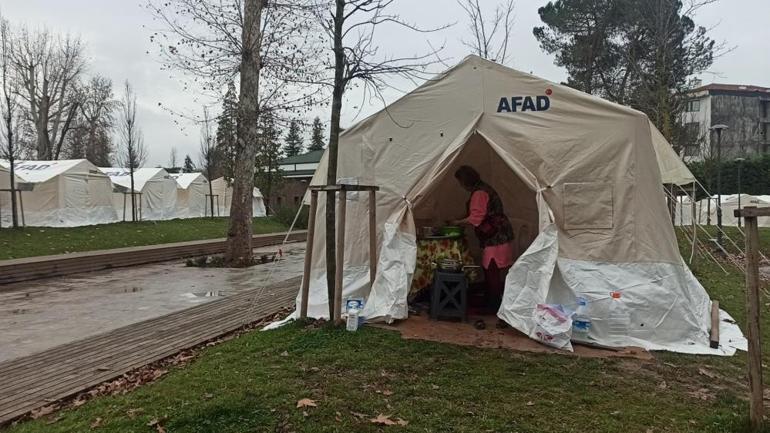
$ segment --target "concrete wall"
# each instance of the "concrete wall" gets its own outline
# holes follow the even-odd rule
[[[722,124],[728,125],[729,129],[724,132],[722,138],[722,156],[728,158],[744,157],[767,152],[766,145],[762,142],[761,135],[763,112],[759,95],[744,95],[725,93],[717,93],[710,96],[712,109],[711,114],[711,125]]]

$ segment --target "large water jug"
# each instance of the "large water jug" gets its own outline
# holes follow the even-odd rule
[[[621,297],[621,292],[617,291],[610,292],[611,298],[611,304],[609,313],[608,324],[609,335],[612,345],[619,346],[624,345],[624,342],[628,335],[628,331],[630,322],[630,315]]]
[[[588,313],[588,301],[582,297],[578,297],[576,301],[577,307],[573,315],[572,330],[572,340],[587,342],[588,340],[588,335],[592,325],[591,318]]]

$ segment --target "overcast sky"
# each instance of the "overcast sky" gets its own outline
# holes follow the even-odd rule
[[[139,118],[149,150],[148,166],[167,164],[171,147],[177,147],[180,160],[188,153],[197,163],[198,143],[198,129],[194,126],[176,123],[176,118],[158,106],[160,102],[179,111],[199,111],[196,95],[185,93],[178,81],[171,73],[162,71],[156,58],[146,52],[153,50],[148,40],[152,19],[140,0],[2,0],[1,13],[13,23],[47,27],[56,31],[78,34],[86,42],[90,59],[89,73],[99,73],[112,79],[117,91],[127,78],[135,86],[140,105]],[[718,41],[723,41],[735,49],[717,60],[708,73],[701,77],[705,83],[716,82],[736,84],[749,84],[770,87],[770,26],[766,23],[770,13],[770,0],[723,0],[702,10],[696,18],[698,24],[713,28],[711,35]],[[456,63],[468,53],[460,41],[466,28],[460,7],[452,0],[398,0],[394,10],[406,20],[427,27],[457,22],[456,26],[429,37],[433,45],[447,44],[443,56],[450,63]],[[518,0],[513,35],[513,53],[509,66],[558,82],[565,79],[565,71],[553,65],[553,58],[543,53],[532,34],[532,28],[540,23],[537,10],[546,0]],[[425,36],[405,32],[378,35],[384,50],[395,55],[408,55],[429,48]],[[343,126],[347,126],[382,108],[382,103],[368,102],[359,110],[360,98],[350,98],[344,111]],[[386,93],[386,100],[392,100],[401,95],[397,90]],[[494,7],[498,0],[481,0],[482,6]],[[326,123],[329,113],[319,109],[317,113]],[[399,89],[409,91],[412,85],[399,83]]]

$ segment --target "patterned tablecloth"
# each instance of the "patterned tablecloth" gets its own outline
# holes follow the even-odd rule
[[[412,300],[423,290],[427,289],[432,285],[434,270],[433,263],[437,263],[440,259],[449,258],[455,259],[462,258],[464,265],[475,265],[474,261],[471,255],[464,238],[457,238],[453,239],[445,238],[439,239],[419,239],[417,242],[417,247],[416,268],[408,298]],[[479,269],[465,271],[471,281],[475,281],[479,276]]]

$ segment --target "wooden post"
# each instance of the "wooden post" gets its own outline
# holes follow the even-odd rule
[[[345,247],[346,206],[347,195],[344,187],[339,190],[338,203],[338,220],[336,250],[336,266],[335,283],[333,317],[334,323],[338,324],[341,323],[341,311],[343,280],[344,271],[343,267]]]
[[[746,300],[747,308],[748,370],[750,401],[750,417],[751,431],[756,432],[761,431],[763,423],[763,391],[760,328],[760,313],[759,280],[758,231],[757,216],[770,215],[770,208],[759,209],[755,207],[746,207],[734,211],[735,216],[744,218],[746,233]]]
[[[314,234],[317,206],[318,192],[314,190],[311,190],[311,200],[309,212],[308,230],[306,246],[304,268],[301,290],[301,299],[300,318],[303,319],[307,318],[309,295],[309,283],[312,258],[312,253],[314,242]]]
[[[377,264],[377,241],[376,218],[376,191],[372,190],[369,193],[369,247],[370,279],[370,290],[373,286],[376,274]]]
[[[710,341],[710,347],[716,350],[719,346],[720,337],[719,330],[720,323],[719,316],[719,301],[712,301],[711,310],[711,318]]]

